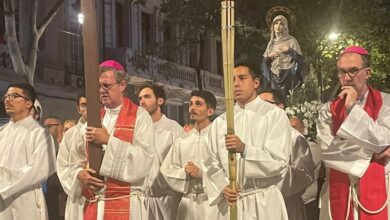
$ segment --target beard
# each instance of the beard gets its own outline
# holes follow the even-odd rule
[[[153,104],[149,107],[145,107],[147,111],[148,111],[150,115],[154,114],[158,109],[158,105],[159,104],[155,103]]]

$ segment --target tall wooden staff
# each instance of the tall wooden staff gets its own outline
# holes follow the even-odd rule
[[[84,52],[84,65],[85,83],[87,103],[87,122],[89,126],[101,128],[100,109],[98,78],[99,69],[98,56],[97,31],[95,1],[96,0],[81,0],[81,11],[85,17],[82,27],[83,44]],[[103,156],[103,152],[101,146],[92,143],[88,143],[88,148],[89,166],[98,173],[99,173]]]
[[[226,110],[227,128],[227,134],[234,134],[234,108],[233,85],[234,55],[234,29],[234,1],[226,0],[221,3],[221,27],[222,43],[223,63],[224,77],[225,99]],[[230,186],[229,186],[232,190],[237,191],[236,182],[237,171],[237,167],[236,152],[229,151],[228,157],[229,167],[229,174]],[[237,220],[237,204],[235,203],[230,206],[230,220]]]

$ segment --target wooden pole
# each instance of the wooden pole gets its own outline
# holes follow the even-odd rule
[[[226,1],[221,2],[221,30],[222,44],[223,64],[224,78],[225,100],[226,111],[227,129],[227,134],[234,134],[234,107],[233,84],[234,56],[234,37],[235,33],[234,28],[234,1],[228,1],[224,0]],[[237,173],[237,167],[236,152],[229,151],[228,155],[229,171],[229,179],[230,183],[229,186],[232,190],[237,191],[237,185],[236,181]],[[230,206],[230,220],[237,220],[237,204],[235,203]]]
[[[98,79],[99,73],[97,33],[96,14],[96,8],[95,0],[81,0],[81,12],[84,16],[84,22],[82,26],[82,30],[84,54],[84,64],[85,84],[87,103],[87,122],[89,126],[101,128],[100,109],[101,108],[99,94],[99,81]],[[102,147],[88,142],[88,147],[89,167],[93,169],[99,173],[103,156]]]

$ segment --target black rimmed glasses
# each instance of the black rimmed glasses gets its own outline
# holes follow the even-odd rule
[[[360,72],[364,69],[366,69],[369,67],[362,67],[360,68],[354,67],[348,70],[340,69],[336,70],[338,71],[338,77],[340,78],[344,78],[348,73],[348,76],[352,79]]]
[[[120,84],[118,83],[109,83],[111,84],[107,83],[101,83],[103,84],[98,84],[99,88],[103,88],[102,89],[107,91],[110,90],[111,90],[111,88],[116,84]]]
[[[30,101],[30,99],[24,96],[17,93],[11,93],[9,94],[5,94],[2,98],[3,102],[4,101],[8,98],[10,99],[8,100],[12,100],[16,98],[22,98],[26,100],[26,101]]]

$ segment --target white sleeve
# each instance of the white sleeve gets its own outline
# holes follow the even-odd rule
[[[298,193],[303,193],[306,188],[313,182],[314,176],[314,171],[316,167],[313,160],[309,145],[306,139],[297,131],[293,130],[292,137],[296,140],[294,141],[291,155],[288,167],[287,172],[282,181],[282,185],[281,190],[284,197],[288,197],[294,195]]]
[[[174,141],[174,142],[170,149],[161,166],[160,170],[168,184],[173,190],[184,193],[187,189],[188,185],[187,176],[184,170],[183,163],[182,165],[180,154],[180,138],[179,138]]]
[[[379,153],[386,149],[390,144],[390,108],[387,106],[382,106],[378,119],[375,121],[368,115],[364,109],[360,106],[355,105],[350,112],[338,131],[337,135],[354,143],[360,146],[370,150],[376,153]]]
[[[30,147],[34,149],[34,150],[31,156],[31,160],[24,166],[19,169],[15,170],[2,170],[7,175],[11,176],[13,181],[9,181],[4,185],[0,185],[0,195],[1,199],[5,200],[11,197],[16,196],[24,192],[28,189],[35,185],[40,185],[42,181],[46,180],[48,177],[56,171],[55,158],[55,143],[52,137],[47,129],[40,128],[32,131],[30,141]]]
[[[212,205],[219,203],[223,198],[222,193],[225,187],[229,185],[229,179],[227,174],[223,167],[222,162],[219,151],[222,150],[219,148],[225,148],[225,145],[220,143],[220,140],[224,142],[225,138],[224,138],[226,131],[226,126],[222,125],[223,121],[218,118],[212,123],[209,133],[209,136],[205,143],[205,147],[203,153],[202,158],[205,158],[202,163],[203,181],[205,185],[206,190],[208,197],[209,204]],[[227,154],[226,159],[227,161]]]
[[[138,108],[133,138],[133,142],[131,143],[123,141],[111,135],[108,141],[105,153],[103,159],[100,172],[101,175],[109,177],[130,183],[139,182],[147,176],[153,162],[155,152],[154,151],[154,129],[152,120],[148,112],[142,108]]]
[[[75,127],[75,129],[68,130],[65,134],[60,145],[59,150],[57,157],[57,174],[63,188],[65,192],[69,197],[73,197],[77,198],[81,196],[83,187],[83,185],[77,178],[78,173],[86,167],[87,161],[86,155],[82,149],[85,149],[84,139],[82,137],[81,131]]]
[[[251,122],[254,127],[255,125],[258,131],[254,131],[256,135],[253,145],[246,145],[244,158],[245,160],[245,176],[255,178],[265,178],[282,175],[286,170],[291,152],[291,143],[292,145],[290,126],[288,119],[284,111],[278,109],[278,111],[273,111],[268,113],[258,121]]]
[[[319,113],[319,116],[317,124],[317,141],[321,149],[321,159],[323,160],[327,167],[336,169],[347,174],[352,175],[357,177],[361,177],[365,172],[369,165],[373,152],[368,149],[355,144],[349,140],[344,139],[338,136],[334,136],[332,130],[333,125],[331,116],[330,107],[329,103],[324,104]]]

